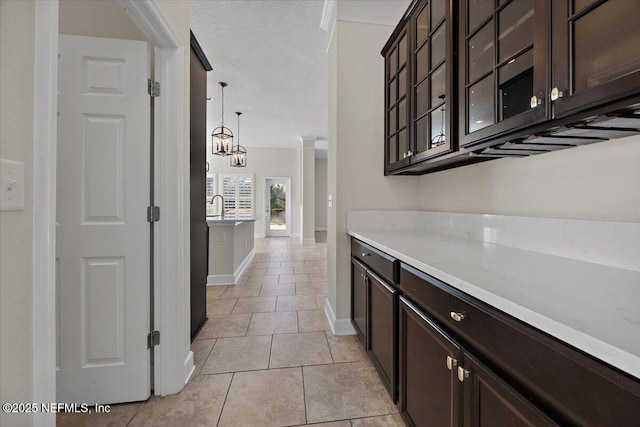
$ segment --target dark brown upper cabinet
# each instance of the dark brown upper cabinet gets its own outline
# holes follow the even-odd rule
[[[410,151],[409,118],[410,111],[409,107],[410,101],[410,69],[408,61],[409,56],[409,30],[405,28],[398,35],[385,54],[385,137],[386,141],[385,158],[385,168],[395,165],[407,157],[407,153]]]
[[[415,162],[450,151],[454,148],[449,117],[453,100],[452,74],[453,52],[451,48],[453,37],[451,22],[451,12],[448,1],[444,0],[421,1],[410,20],[412,64],[411,88],[412,92],[412,132],[414,143],[411,149],[411,162]]]
[[[455,150],[454,140],[451,136],[451,121],[448,114],[453,104],[453,48],[453,28],[451,24],[452,5],[448,0],[423,0],[414,3],[405,17],[404,26],[382,51],[385,61],[386,96],[385,107],[386,114],[385,133],[386,138],[385,163],[385,171],[389,172],[423,160]]]
[[[385,61],[385,174],[417,175],[503,157],[524,157],[640,133],[640,57],[637,53],[640,42],[640,1],[632,0],[413,0],[382,51]]]
[[[552,75],[549,96],[553,104],[553,117],[563,117],[577,112],[638,94],[640,90],[640,2],[632,0],[565,0],[552,2],[553,10],[553,36]]]
[[[543,0],[466,0],[461,3],[459,37],[459,106],[460,110],[459,133],[461,146],[479,142],[500,134],[541,122],[549,117],[545,95],[547,91],[547,61],[549,24],[548,13],[548,2]]]

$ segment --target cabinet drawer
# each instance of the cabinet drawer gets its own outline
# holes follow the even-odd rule
[[[473,349],[500,372],[504,372],[527,395],[540,406],[555,414],[562,423],[589,426],[616,426],[628,424],[628,419],[640,419],[640,383],[569,346],[423,273],[403,264],[400,273],[400,289],[446,327],[460,337],[464,344]]]
[[[394,258],[360,241],[356,239],[352,239],[351,250],[353,256],[365,264],[377,274],[389,282],[393,284],[397,283],[397,276],[396,272],[398,267],[398,261]]]

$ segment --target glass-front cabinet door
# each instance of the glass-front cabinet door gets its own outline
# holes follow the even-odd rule
[[[407,158],[411,149],[408,121],[409,113],[409,66],[408,35],[406,29],[401,32],[385,57],[386,100],[385,104],[386,114],[385,132],[386,142],[385,169],[401,166],[397,163]]]
[[[640,0],[553,0],[553,68],[550,98],[553,103],[554,117],[562,117],[583,109],[603,104],[637,94],[640,87],[640,32],[637,28],[640,24]]]
[[[459,103],[461,110],[459,125],[460,145],[467,145],[541,121],[548,117],[548,108],[545,99],[547,88],[547,63],[549,21],[547,15],[549,2],[542,0],[465,0],[460,2],[459,51]]]
[[[452,137],[449,116],[452,104],[452,76],[453,50],[450,45],[454,35],[450,23],[451,13],[448,0],[428,0],[419,3],[413,15],[411,23],[411,51],[414,58],[411,89],[413,106],[411,116],[414,140],[413,161],[417,161],[452,150],[454,141]]]

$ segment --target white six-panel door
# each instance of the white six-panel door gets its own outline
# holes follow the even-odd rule
[[[61,402],[111,403],[144,400],[150,395],[150,363],[147,336],[149,329],[149,225],[146,217],[150,188],[149,164],[150,110],[147,82],[149,75],[149,50],[146,42],[60,35],[59,101],[57,180],[58,335],[57,400]]]

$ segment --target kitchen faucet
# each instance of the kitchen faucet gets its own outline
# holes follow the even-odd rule
[[[225,209],[224,202],[224,198],[222,195],[218,194],[213,196],[210,202],[210,204],[213,204],[216,198],[219,197],[222,199],[221,211],[220,215],[223,219],[224,217]]]

